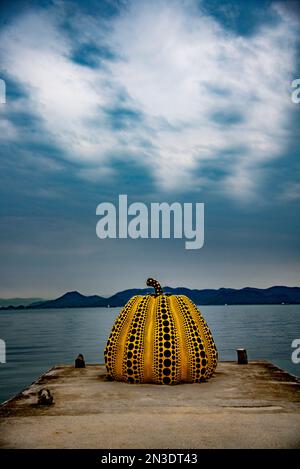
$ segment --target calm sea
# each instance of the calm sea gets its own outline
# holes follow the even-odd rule
[[[0,364],[0,403],[27,386],[50,367],[58,363],[72,364],[78,353],[82,353],[88,363],[104,363],[103,351],[114,320],[121,308],[72,309],[11,311],[0,311],[0,338],[5,340],[7,349],[6,364]],[[260,306],[206,306],[200,308],[212,331],[219,353],[220,360],[236,360],[236,348],[243,347],[247,349],[249,359],[267,359],[293,374],[300,377],[300,366],[292,363],[291,358],[293,338],[300,338],[300,305],[264,305]]]

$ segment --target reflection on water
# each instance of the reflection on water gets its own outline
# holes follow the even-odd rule
[[[0,364],[0,402],[20,391],[53,365],[61,363],[73,363],[78,353],[83,353],[87,363],[104,363],[103,351],[114,320],[121,308],[84,308],[80,309],[32,310],[24,311],[0,311],[0,338],[6,341],[7,353],[7,364]],[[300,376],[300,365],[291,363],[291,344],[294,338],[300,338],[300,305],[272,305],[254,306],[202,306],[201,310],[211,329],[219,352],[219,360],[236,360],[236,348],[243,347],[247,349],[249,359],[267,359],[295,375]]]

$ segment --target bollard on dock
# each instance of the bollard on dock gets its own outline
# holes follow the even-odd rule
[[[85,368],[85,362],[84,358],[82,354],[79,354],[75,360],[75,368]]]
[[[240,364],[248,364],[248,360],[247,353],[246,349],[242,348],[236,350],[237,352],[237,363]]]

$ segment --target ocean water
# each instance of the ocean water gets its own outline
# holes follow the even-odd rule
[[[0,311],[0,338],[6,342],[6,364],[0,363],[0,403],[26,387],[49,368],[56,364],[72,364],[78,353],[82,353],[87,363],[104,363],[103,351],[114,320],[121,308],[83,308],[77,309],[28,310],[24,311]],[[300,339],[300,305],[249,305],[245,306],[204,306],[200,309],[212,331],[219,353],[219,360],[236,360],[236,348],[243,347],[247,349],[249,359],[267,359],[296,376],[300,376],[300,364],[293,364],[291,358],[292,351],[291,344],[295,338]]]

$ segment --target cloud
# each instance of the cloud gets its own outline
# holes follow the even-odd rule
[[[285,202],[289,202],[296,201],[300,200],[300,183],[298,182],[292,182],[292,183],[287,186],[289,187],[285,187],[282,192],[282,198]]]
[[[252,35],[241,36],[223,26],[193,2],[144,2],[133,2],[109,19],[77,12],[69,19],[74,34],[67,28],[63,29],[60,15],[54,10],[29,12],[20,16],[2,31],[0,39],[2,61],[9,77],[13,78],[25,91],[25,95],[8,103],[1,124],[5,131],[7,139],[19,139],[28,144],[34,140],[51,142],[61,150],[62,158],[77,163],[79,176],[95,182],[113,175],[118,160],[134,161],[151,173],[158,187],[167,191],[203,190],[220,192],[236,199],[248,199],[257,195],[264,176],[265,165],[284,153],[290,132],[289,125],[291,105],[289,84],[294,77],[297,32],[298,23],[286,10],[275,4],[272,11],[277,21],[261,25]],[[39,123],[40,128],[38,133],[17,123],[16,116],[23,106]]]

